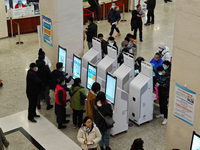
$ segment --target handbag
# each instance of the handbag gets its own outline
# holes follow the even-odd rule
[[[105,121],[107,126],[107,128],[112,128],[115,122],[112,118],[113,117],[107,116],[104,117],[98,109],[97,106],[94,106],[94,107]]]

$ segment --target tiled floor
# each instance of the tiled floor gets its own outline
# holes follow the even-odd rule
[[[17,38],[8,38],[0,40],[0,77],[3,81],[4,85],[0,90],[0,101],[1,105],[0,114],[0,118],[8,116],[17,113],[21,112],[27,109],[27,98],[25,92],[25,86],[26,72],[30,63],[36,59],[38,51],[38,37],[36,33],[21,35],[22,41],[26,44],[22,45],[16,45]],[[157,51],[159,42],[166,42],[170,49],[170,53],[172,53],[173,42],[175,11],[175,0],[171,3],[166,4],[161,0],[157,0],[157,4],[155,12],[155,24],[147,27],[143,27],[143,31],[144,43],[138,42],[138,56],[145,57],[146,61],[150,61],[156,51]],[[130,127],[127,133],[123,133],[114,137],[111,137],[111,146],[113,150],[121,149],[126,150],[130,149],[132,142],[135,138],[140,137],[144,139],[145,143],[145,150],[164,150],[165,144],[166,126],[161,125],[162,120],[158,119],[154,119],[154,120],[139,127],[134,124],[133,127]],[[130,29],[130,25],[131,13],[126,13],[124,18],[128,21],[119,25],[122,35],[116,38],[117,43],[119,48],[126,34],[131,32]],[[46,111],[46,104],[42,102],[42,109],[40,112],[45,118],[41,118],[37,124],[42,124],[46,117],[51,123],[52,123],[57,126],[55,117],[54,110]],[[72,122],[67,125],[67,129],[61,131],[70,138],[76,143],[79,144],[76,138],[77,133],[78,129],[73,129]],[[105,38],[108,36],[110,29],[110,25],[106,21],[102,21],[98,26],[98,32],[104,34]],[[25,126],[28,132],[30,131],[32,136],[32,133],[37,134],[39,130],[34,131],[35,127],[34,129],[31,125],[27,123],[27,119],[23,115],[23,118],[20,118]],[[7,121],[3,122],[5,131],[12,125],[8,119]],[[41,130],[50,124],[49,122],[45,121],[45,123],[41,126]],[[51,92],[51,97],[52,105],[54,102],[54,94],[55,93]],[[154,116],[159,112],[157,107],[155,107]],[[72,113],[70,108],[68,106],[67,111],[70,113]],[[43,138],[47,136],[46,134],[42,135],[38,134]],[[87,45],[85,41],[85,52],[87,49]],[[50,142],[48,144],[53,146],[54,144]],[[71,116],[69,120],[72,120]],[[114,35],[117,33],[115,31]],[[2,123],[0,125],[2,128]],[[14,126],[11,128],[15,128]]]

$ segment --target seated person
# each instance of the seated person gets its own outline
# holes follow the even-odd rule
[[[128,37],[130,41],[128,47],[131,47],[133,50],[134,58],[138,57],[137,56],[137,40],[135,40],[133,35],[129,33],[125,36]]]
[[[99,33],[101,34],[98,34],[98,38],[101,42],[102,58],[106,57],[104,56],[107,55],[107,44],[108,46],[107,40],[106,42],[103,38],[103,34]]]
[[[19,0],[17,4],[15,5],[15,9],[25,7],[27,6],[23,4],[22,1],[23,0]]]
[[[113,46],[117,49],[117,55],[118,53],[118,48],[114,37],[109,37],[108,40],[108,45]]]
[[[145,61],[143,57],[138,57],[135,61],[135,76],[137,76],[141,71],[141,65],[142,61]]]
[[[118,59],[118,63],[121,65],[124,61],[123,54],[125,52],[133,54],[133,50],[132,47],[129,46],[129,43],[130,41],[128,37],[126,37],[122,43],[121,45],[120,52]]]

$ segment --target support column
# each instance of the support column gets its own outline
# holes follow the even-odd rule
[[[49,57],[50,61],[52,62],[52,66],[51,69],[55,69],[57,61],[58,61],[58,45],[60,45],[68,50],[68,58],[72,59],[73,53],[82,56],[83,52],[83,3],[82,1],[68,0],[50,0],[52,1],[46,0],[45,0],[40,1],[41,24],[42,26],[42,15],[51,19],[52,23],[52,35],[53,47],[47,44],[43,41],[43,37],[41,38],[42,42],[42,47],[45,52],[47,57]]]
[[[200,1],[196,0],[176,0],[176,15],[174,33],[174,41],[172,65],[171,84],[170,88],[169,109],[169,115],[167,126],[167,135],[166,150],[169,150],[173,148],[177,148],[183,150],[188,150],[190,149],[192,134],[193,131],[200,133],[200,77],[199,79],[200,71],[200,46],[199,42],[200,36],[200,21],[199,17],[200,11]],[[188,88],[196,93],[195,105],[194,112],[193,126],[192,126],[178,118],[173,115],[174,109],[175,86],[175,85],[177,83]],[[184,107],[188,107],[189,105],[186,101]],[[186,111],[185,115],[190,112]],[[179,112],[183,114],[183,111]]]

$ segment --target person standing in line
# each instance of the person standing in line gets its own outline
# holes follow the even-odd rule
[[[160,53],[162,60],[165,61],[165,60],[170,61],[171,57],[169,51],[169,46],[168,48],[164,42],[161,42],[158,47],[158,53]]]
[[[74,81],[74,83],[70,89],[69,88],[69,93],[71,97],[71,103],[70,105],[73,110],[73,120],[74,128],[78,127],[77,126],[77,124],[80,129],[82,123],[83,117],[83,112],[84,108],[85,100],[84,100],[80,97],[84,96],[86,99],[86,93],[83,86],[81,86],[81,80],[80,78],[76,78]]]
[[[98,128],[92,121],[90,117],[88,116],[86,116],[83,121],[83,123],[78,132],[77,139],[81,144],[82,149],[85,150],[97,150],[98,144],[101,139],[101,134]]]
[[[93,45],[92,44],[92,39],[93,37],[97,37],[97,32],[98,28],[96,24],[94,23],[93,22],[93,17],[89,17],[88,20],[88,24],[89,22],[88,28],[86,28],[85,33],[87,36],[88,48],[91,49]]]
[[[97,17],[97,22],[100,23],[99,12],[99,0],[88,0],[89,5],[90,4],[92,12],[94,13],[95,10]]]
[[[38,54],[38,58],[40,55],[44,55],[45,57],[44,62],[45,60],[45,65],[48,65],[49,68],[51,68],[51,62],[47,56],[46,57],[44,50],[43,52],[42,48],[40,48]]]
[[[65,81],[65,80],[62,76],[59,80],[58,78],[58,83],[56,87],[55,94],[55,111],[57,119],[56,118],[58,125],[58,129],[62,129],[67,127],[62,124],[64,123],[69,123],[69,120],[66,120],[66,102],[67,104],[66,97],[67,97],[66,92],[66,88],[64,87]]]
[[[93,115],[93,107],[95,104],[96,97],[98,92],[100,91],[101,87],[99,83],[95,82],[94,82],[91,88],[91,89],[88,94],[87,101],[87,116],[88,116],[93,120],[94,120]]]
[[[6,149],[7,148],[8,148],[10,143],[8,142],[0,126],[0,150],[4,150],[4,145]]]
[[[27,97],[29,101],[28,112],[28,120],[34,123],[38,122],[33,118],[36,117],[40,117],[40,116],[36,114],[36,110],[37,100],[41,90],[42,81],[39,78],[36,72],[37,72],[37,68],[35,63],[31,63],[30,66],[30,68],[27,73],[26,82],[26,91]]]
[[[163,67],[166,72],[166,75],[170,77],[171,75],[171,63],[170,62],[166,60],[167,61],[163,61]]]
[[[118,47],[114,37],[109,37],[108,40],[108,45],[115,47],[117,51],[117,55],[118,53]]]
[[[137,31],[139,28],[139,32],[140,42],[143,42],[142,31],[142,17],[145,17],[145,15],[143,11],[141,10],[141,6],[140,4],[137,5],[137,9],[132,11],[131,27],[132,32],[134,29],[134,39],[137,39]]]
[[[163,125],[167,124],[168,110],[168,104],[169,92],[170,80],[170,76],[168,76],[166,75],[166,71],[163,66],[159,66],[157,69],[158,73],[159,73],[159,77],[156,84],[156,87],[158,87],[159,93],[159,100],[160,110],[160,114],[155,116],[157,117],[155,118],[160,118],[164,117],[164,119],[162,123]]]
[[[141,71],[141,64],[144,60],[145,61],[143,57],[138,57],[135,61],[135,78]]]
[[[113,111],[110,104],[106,101],[106,97],[104,92],[99,92],[97,95],[94,107],[93,106],[94,117],[94,121],[97,126],[99,129],[101,133],[102,137],[100,142],[99,143],[101,150],[111,150],[110,146],[109,148],[110,142],[110,136],[111,128],[108,128],[104,118],[100,115],[102,114],[104,117],[108,116],[112,117],[113,113]],[[106,147],[106,149],[104,149],[104,144]]]
[[[119,22],[121,18],[119,10],[119,8],[116,3],[112,3],[112,5],[109,12],[108,13],[106,17],[106,21],[107,19],[108,21],[111,25],[111,30],[108,38],[111,37],[112,37],[114,30],[114,28],[117,32],[116,38],[117,37],[121,35],[121,34],[118,27],[119,23]]]
[[[48,66],[44,64],[46,63],[45,62],[44,60],[45,56],[44,55],[40,55],[38,59],[37,61],[36,59],[36,64],[38,68],[37,74],[40,79],[42,80],[43,84],[43,86],[41,92],[44,92],[44,95],[46,102],[47,105],[46,110],[49,110],[53,108],[53,105],[51,105],[50,100],[49,91],[50,93],[50,82],[52,78],[52,75],[50,70]],[[38,109],[42,109],[41,108],[40,102],[41,98],[39,95],[38,100],[37,104],[38,108]]]
[[[154,24],[154,11],[156,4],[156,0],[148,0],[145,2],[147,5],[147,11],[148,9],[147,18],[147,23],[146,21],[145,25],[148,26],[151,24],[149,23]]]
[[[159,76],[159,75],[157,71],[157,67],[162,66],[163,61],[161,57],[160,53],[156,53],[150,62],[153,66],[153,70],[155,74],[156,80]]]
[[[130,150],[144,150],[144,141],[140,138],[136,139],[135,139],[132,145]]]

